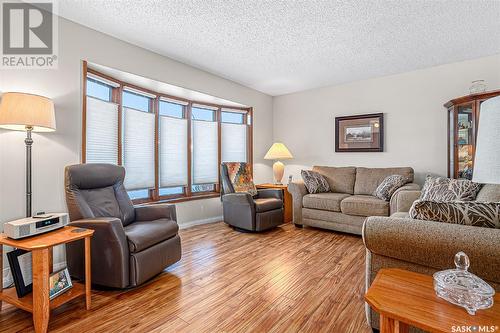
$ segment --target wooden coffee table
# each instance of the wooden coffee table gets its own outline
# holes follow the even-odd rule
[[[452,304],[436,296],[433,286],[433,277],[399,269],[381,269],[365,295],[365,299],[372,309],[380,314],[380,333],[393,332],[408,332],[408,325],[432,332],[458,332],[458,327],[477,327],[471,332],[500,332],[500,293],[495,295],[493,307],[485,310],[478,310],[474,316],[468,314],[464,308]]]
[[[0,274],[0,311],[2,306],[2,301],[12,304],[16,307],[32,313],[35,332],[47,332],[50,310],[56,308],[65,303],[78,297],[86,295],[86,307],[89,311],[91,303],[91,271],[90,240],[94,232],[94,230],[66,226],[66,227],[39,235],[16,240],[9,238],[3,233],[0,234],[0,267],[2,267],[3,245],[7,245],[13,247],[26,250],[32,252],[32,274],[33,292],[23,297],[19,298],[14,287],[2,290],[3,288],[2,274]],[[85,284],[73,282],[73,287],[64,293],[49,301],[49,276],[52,271],[52,247],[58,245],[80,240],[85,238]]]

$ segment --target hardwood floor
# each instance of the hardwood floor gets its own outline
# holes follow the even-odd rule
[[[85,311],[84,298],[72,301],[52,312],[49,327],[50,332],[272,332],[371,332],[366,322],[364,311],[364,266],[365,252],[361,237],[309,228],[299,229],[289,224],[266,233],[254,234],[236,232],[222,222],[194,227],[180,231],[183,249],[183,259],[145,285],[131,290],[93,290],[91,311]],[[0,332],[33,332],[31,314],[5,304],[0,314]]]

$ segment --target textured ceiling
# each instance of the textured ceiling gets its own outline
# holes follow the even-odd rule
[[[60,15],[74,21],[126,41],[269,94],[278,95],[319,87],[397,73],[500,53],[500,1],[464,0],[414,0],[386,1],[296,0],[176,0],[164,1],[142,0],[65,0],[59,2]]]

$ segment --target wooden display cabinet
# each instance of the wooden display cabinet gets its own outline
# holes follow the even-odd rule
[[[451,100],[444,105],[448,112],[448,177],[453,178],[459,178],[472,179],[474,158],[475,151],[479,117],[481,103],[490,98],[500,95],[500,90],[497,90],[488,92],[468,95]]]

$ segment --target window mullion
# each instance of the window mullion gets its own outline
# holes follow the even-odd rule
[[[188,130],[187,141],[188,155],[187,153],[188,161],[187,166],[188,182],[186,190],[186,196],[191,198],[192,194],[192,118],[191,114],[192,110],[192,102],[189,102],[186,108],[187,130]]]
[[[118,165],[122,166],[123,164],[123,121],[122,98],[123,86],[121,83],[120,86],[116,88],[113,89],[112,99],[113,101],[114,102],[118,104]]]
[[[216,118],[218,129],[218,168],[218,181],[216,185],[215,186],[215,190],[216,192],[220,192],[220,187],[221,181],[220,177],[221,171],[221,161],[222,157],[221,153],[222,149],[221,126],[221,107],[219,107],[216,112]]]
[[[155,122],[154,145],[154,156],[155,160],[154,162],[155,172],[155,187],[153,191],[153,200],[155,201],[159,200],[159,159],[160,161],[159,154],[159,105],[160,97],[158,96],[152,100],[152,109],[155,114]]]

